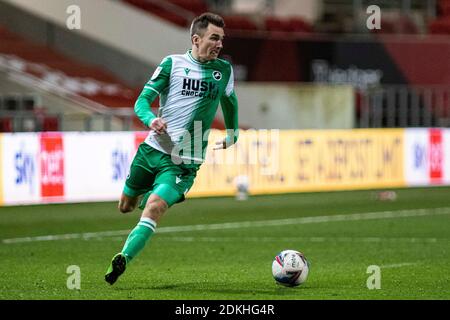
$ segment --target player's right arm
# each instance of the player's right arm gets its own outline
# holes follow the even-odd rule
[[[166,126],[164,120],[155,116],[151,110],[151,105],[158,95],[169,86],[170,76],[172,64],[172,60],[170,57],[166,57],[156,69],[151,78],[144,87],[135,104],[134,110],[139,119],[147,126],[159,133],[164,132]]]

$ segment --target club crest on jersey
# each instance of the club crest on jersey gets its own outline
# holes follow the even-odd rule
[[[222,79],[222,75],[221,72],[217,71],[213,71],[212,76],[213,74],[213,78],[217,81],[220,81]]]

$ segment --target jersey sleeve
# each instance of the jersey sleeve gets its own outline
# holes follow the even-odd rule
[[[151,105],[157,96],[164,90],[169,86],[171,70],[172,66],[172,59],[167,56],[155,70],[152,76],[148,82],[147,82],[138,98],[135,103],[134,110],[139,119],[147,126],[150,126],[152,120],[157,117],[152,113],[151,109]]]
[[[234,90],[234,79],[233,70],[230,65],[231,71],[229,80],[224,93],[221,98],[221,105],[225,123],[225,126],[227,130],[227,135],[226,140],[229,145],[236,143],[238,138],[239,133],[238,126],[238,100]]]
[[[144,89],[149,89],[155,91],[158,95],[169,85],[170,77],[172,66],[172,57],[166,57],[155,70],[151,78],[144,87]]]
[[[230,64],[230,74],[229,79],[227,85],[225,89],[225,95],[230,96],[234,90],[234,72],[232,67]]]

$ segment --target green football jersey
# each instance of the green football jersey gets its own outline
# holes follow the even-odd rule
[[[135,105],[135,112],[145,125],[150,126],[151,122],[155,117],[149,107],[158,94],[160,99],[160,105],[157,116],[166,121],[167,125],[167,134],[158,135],[155,131],[150,131],[145,142],[157,150],[188,161],[203,162],[208,142],[208,135],[219,104],[221,104],[226,128],[233,129],[232,133],[228,130],[227,139],[229,143],[235,143],[237,139],[238,119],[238,104],[234,89],[233,69],[230,63],[221,59],[201,63],[193,58],[190,49],[187,53],[180,55],[172,55],[165,57],[161,63],[156,69],[140,95]]]

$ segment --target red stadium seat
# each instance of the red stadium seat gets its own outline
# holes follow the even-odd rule
[[[11,118],[0,118],[0,132],[12,132],[13,130],[13,119]]]
[[[184,16],[175,12],[169,10],[165,7],[149,1],[143,0],[123,0],[130,4],[147,12],[155,15],[167,21],[182,27],[186,27],[189,25],[190,21]]]
[[[157,8],[159,9],[154,9],[150,12],[165,20],[181,27],[186,27],[189,25],[190,21],[185,17],[175,13],[163,9]]]
[[[270,31],[285,31],[284,21],[279,18],[275,16],[269,16],[265,18],[265,30]]]
[[[408,16],[398,16],[400,17],[393,18],[387,19],[389,18],[381,18],[381,29],[373,29],[371,33],[392,34],[415,34],[419,33],[418,27],[416,25]]]
[[[245,16],[239,15],[226,15],[228,16],[224,16],[224,18],[225,24],[227,29],[236,30],[245,30],[249,31],[258,30],[258,26],[249,18]]]
[[[190,11],[196,15],[198,15],[207,11],[208,11],[208,7],[203,0],[170,0],[168,1],[186,10]]]
[[[300,17],[292,17],[286,18],[274,16],[267,16],[264,21],[265,25],[265,30],[270,31],[293,32],[312,32],[313,30],[312,26],[305,21],[305,20]]]
[[[58,131],[59,129],[59,121],[58,117],[52,116],[46,116],[43,120],[42,127],[42,131]]]
[[[450,0],[440,0],[438,6],[438,18],[432,21],[428,24],[428,31],[433,34],[450,34]]]
[[[450,19],[448,18],[443,17],[438,19],[431,22],[428,27],[429,32],[433,34],[450,34]]]
[[[5,40],[18,40],[19,38],[19,37],[12,33],[4,27],[0,26],[0,39]]]
[[[444,16],[450,16],[450,1],[448,0],[440,0],[439,3],[438,7],[439,7],[441,15]]]
[[[290,17],[288,21],[287,26],[288,30],[292,32],[313,32],[313,28],[310,24],[300,17]]]

